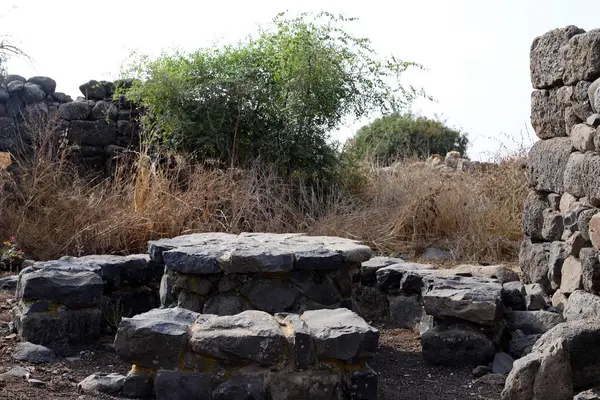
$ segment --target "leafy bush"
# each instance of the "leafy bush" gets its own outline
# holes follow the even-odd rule
[[[381,117],[363,127],[356,133],[355,137],[349,140],[346,145],[346,154],[356,159],[368,158],[382,165],[388,165],[399,159],[409,157],[416,157],[420,158],[434,154],[444,155],[450,151],[458,151],[464,154],[468,144],[468,139],[466,135],[458,130],[450,128],[442,121],[415,115],[411,113],[395,113]]]
[[[123,74],[141,79],[125,94],[145,110],[142,120],[149,139],[155,143],[163,143],[170,148],[193,153],[199,159],[213,159],[230,166],[247,165],[249,161],[259,159],[266,164],[277,165],[284,174],[299,172],[304,176],[321,177],[330,176],[338,160],[337,146],[329,141],[329,133],[348,117],[361,117],[374,110],[388,112],[399,110],[420,93],[412,87],[404,88],[399,82],[399,75],[411,66],[421,67],[416,64],[395,59],[383,60],[377,58],[368,39],[358,38],[346,32],[342,26],[355,19],[321,13],[317,15],[303,14],[291,19],[280,13],[270,26],[260,30],[258,35],[236,44],[201,49],[192,53],[163,54],[154,60],[146,56],[134,57]]]

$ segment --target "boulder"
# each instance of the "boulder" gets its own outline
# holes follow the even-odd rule
[[[514,360],[509,354],[505,353],[497,353],[494,357],[492,364],[492,373],[497,374],[504,374],[502,375],[508,374],[512,370],[513,366]]]
[[[570,256],[565,261],[563,265],[561,275],[562,275],[560,288],[561,292],[567,295],[582,287],[582,265],[580,260],[576,257]]]
[[[508,377],[501,395],[501,400],[523,400],[538,399],[573,400],[573,390],[571,378],[571,369],[569,363],[569,353],[567,344],[564,340],[558,339],[551,342],[544,348],[539,351],[530,354],[514,362],[513,368]]]
[[[121,392],[125,380],[125,376],[113,373],[111,374],[93,374],[87,377],[78,384],[78,389],[86,393],[94,394],[98,393],[113,394]]]
[[[23,89],[24,85],[24,82],[18,81],[12,81],[5,84],[7,85],[7,89],[10,94],[14,94],[19,92]]]
[[[417,296],[404,296],[400,295],[398,296],[389,296],[387,300],[389,305],[389,312],[391,320],[400,328],[411,329],[415,328],[419,323],[421,318],[423,306],[421,299]]]
[[[211,400],[211,380],[210,375],[196,372],[161,370],[157,372],[154,385],[155,391],[155,400]]]
[[[227,362],[238,360],[252,361],[264,365],[274,365],[286,358],[288,351],[288,342],[281,330],[278,322],[270,315],[261,311],[250,310],[231,316],[223,316],[210,318],[202,322],[194,324],[190,341],[190,347],[195,353]]]
[[[600,182],[594,177],[600,173],[600,157],[595,153],[587,153],[583,154],[578,152],[574,152],[570,156],[564,171],[564,189],[576,197],[587,197],[591,203],[596,203],[600,198]]]
[[[600,253],[594,248],[584,248],[579,252],[582,271],[582,288],[588,292],[598,295],[600,292]]]
[[[531,80],[534,87],[539,89],[555,87],[562,85],[566,60],[561,55],[568,45],[570,38],[585,31],[574,26],[569,26],[565,28],[552,30],[538,37],[534,40],[530,50],[530,66]]]
[[[165,309],[155,309],[145,313],[137,315],[131,318],[123,318],[118,328],[115,340],[115,350],[121,359],[143,367],[155,369],[159,367],[166,368],[177,368],[180,364],[182,358],[187,349],[187,345],[189,337],[189,327],[196,322],[200,322],[215,317],[210,315],[202,317],[198,314],[191,311],[179,308],[167,308]]]
[[[563,175],[568,162],[572,149],[571,138],[557,138],[537,141],[532,147],[527,158],[527,174],[529,186],[533,189],[544,192],[564,193]]]
[[[14,350],[12,355],[13,359],[20,361],[24,361],[37,364],[50,363],[56,362],[56,355],[54,351],[44,346],[38,345],[28,342],[22,342],[17,344]]]
[[[510,308],[514,310],[526,310],[525,294],[526,295],[525,287],[522,282],[518,281],[514,281],[512,282],[508,282],[503,284],[502,291],[502,299],[504,306]]]
[[[551,241],[560,240],[564,230],[563,218],[560,212],[549,208],[543,210],[542,217],[543,215],[543,223],[541,231],[541,235],[543,239],[547,241]]]
[[[509,327],[513,330],[520,330],[527,335],[544,333],[564,321],[563,317],[557,313],[546,311],[514,311],[505,317],[509,323]]]
[[[116,106],[109,102],[101,100],[94,105],[91,111],[89,118],[92,120],[116,120],[118,116],[118,110]]]
[[[34,269],[30,267],[23,270],[20,274],[17,289],[17,299],[31,302],[42,300],[46,301],[45,305],[39,305],[47,309],[36,308],[37,311],[49,311],[51,306],[50,302],[66,306],[74,309],[99,306],[102,297],[104,285],[99,275],[93,272],[82,270],[65,271],[54,269]]]
[[[527,310],[545,310],[549,301],[549,299],[541,285],[537,284],[529,284],[525,286],[525,298],[526,306]]]
[[[423,303],[427,314],[440,318],[453,317],[483,325],[493,325],[501,319],[503,310],[501,298],[502,286],[499,282],[474,278],[463,277],[441,278],[429,278],[428,285],[429,289],[423,296]]]
[[[534,345],[541,336],[543,334],[535,334],[527,335],[522,331],[517,329],[512,333],[511,338],[508,344],[508,350],[511,355],[516,358],[520,358],[525,355],[530,353]]]
[[[295,303],[299,295],[299,291],[291,282],[274,279],[260,279],[253,280],[244,285],[240,290],[241,294],[248,299],[254,308],[263,311],[270,313],[288,311]]]
[[[0,290],[3,290],[13,292],[15,291],[17,286],[18,280],[18,275],[11,275],[4,277],[0,278]]]
[[[35,84],[31,83],[25,83],[19,95],[24,102],[28,104],[42,102],[46,98],[46,94],[41,87]]]
[[[108,91],[106,86],[104,83],[93,80],[91,80],[86,83],[82,84],[79,88],[81,92],[85,97],[86,99],[97,100],[101,100],[105,99],[108,95]]]
[[[56,88],[56,81],[51,78],[42,76],[35,76],[28,79],[27,82],[30,83],[38,85],[45,93],[47,95],[54,93]]]
[[[458,365],[462,366],[466,365],[475,366],[485,364],[491,361],[494,357],[496,350],[494,343],[479,331],[471,328],[458,325],[454,325],[449,327],[439,325],[428,330],[421,335],[421,341],[423,356],[426,362],[436,365]]]
[[[563,81],[565,85],[573,85],[580,81],[593,81],[600,76],[600,56],[597,55],[600,53],[600,30],[595,29],[584,33],[576,34],[569,40],[565,55],[565,65],[563,77]]]
[[[581,152],[595,151],[594,138],[596,134],[596,129],[586,124],[578,124],[573,127],[570,133],[573,148]]]
[[[58,109],[59,114],[61,119],[69,121],[78,120],[86,120],[91,112],[91,106],[84,102],[68,102],[60,105]]]
[[[548,139],[558,137],[563,137],[567,136],[564,117],[565,106],[561,104],[561,102],[557,93],[557,89],[535,90],[531,96],[531,123],[538,138],[543,139]]]
[[[51,96],[56,102],[61,103],[66,103],[71,102],[73,101],[71,97],[71,96],[64,94],[66,93],[59,92],[55,92],[51,94]]]
[[[548,348],[554,341],[566,339],[567,343],[567,348],[570,356],[571,372],[574,389],[581,389],[597,386],[600,382],[600,348],[596,345],[600,340],[600,322],[590,318],[571,321],[560,324],[556,326],[544,334],[534,345],[533,353]]]
[[[373,286],[376,284],[376,272],[380,269],[391,265],[403,263],[405,261],[399,258],[381,257],[374,257],[369,260],[362,263],[361,273],[362,279],[362,285]]]
[[[600,319],[600,297],[581,290],[576,290],[569,297],[564,308],[563,315],[566,321],[572,321],[580,319],[593,318],[597,320]]]
[[[352,361],[369,359],[376,353],[379,339],[379,331],[368,324],[357,314],[347,309],[340,308],[333,310],[319,310],[307,311],[302,314],[301,318],[306,324],[308,330],[313,338],[316,347],[317,357],[322,360],[331,360]]]

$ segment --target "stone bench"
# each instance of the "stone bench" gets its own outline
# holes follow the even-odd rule
[[[305,311],[302,315],[285,313],[272,315],[262,311],[250,310],[231,316],[200,314],[176,307],[153,310],[122,321],[115,339],[115,349],[120,358],[134,365],[123,383],[122,393],[129,397],[154,397],[159,400],[198,399],[255,399],[292,400],[377,399],[377,375],[365,364],[377,351],[379,331],[369,325],[355,313],[347,309]]]
[[[156,270],[149,261],[149,257],[145,255],[119,256],[94,256],[79,257],[66,257],[56,261],[39,262],[21,271],[18,278],[16,293],[17,305],[13,311],[15,328],[23,340],[53,348],[58,354],[67,355],[91,343],[100,336],[104,328],[117,327],[122,316],[130,316],[150,310],[158,305],[157,289],[162,269]]]
[[[233,315],[249,309],[261,310],[273,314],[279,312],[296,312],[305,310],[342,307],[357,309],[353,301],[355,284],[360,284],[360,264],[372,257],[370,248],[356,241],[334,237],[307,236],[302,234],[283,234],[249,233],[237,235],[221,233],[201,233],[148,242],[151,261],[165,266],[165,274],[162,279],[160,293],[161,305],[165,307],[177,306],[197,312],[220,315]]]

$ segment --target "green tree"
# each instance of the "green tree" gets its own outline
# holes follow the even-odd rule
[[[346,155],[356,159],[363,159],[367,157],[383,165],[388,165],[399,159],[407,157],[424,157],[434,154],[444,155],[450,151],[458,151],[465,154],[468,144],[468,138],[466,134],[458,130],[448,127],[445,122],[438,119],[431,119],[408,112],[386,115],[359,129],[354,137],[348,140],[344,150]]]
[[[326,176],[335,168],[338,158],[337,148],[329,139],[329,132],[349,117],[359,118],[373,111],[391,112],[401,109],[422,93],[415,88],[402,86],[399,81],[401,73],[411,66],[422,67],[415,63],[377,57],[368,39],[355,37],[344,30],[343,25],[355,19],[321,13],[316,15],[306,14],[291,18],[280,13],[269,26],[260,29],[258,34],[234,45],[224,45],[201,49],[192,53],[163,54],[155,60],[145,56],[133,58],[123,75],[140,78],[125,94],[145,110],[142,120],[149,139],[175,149],[191,152],[201,159],[216,159],[227,165],[242,165],[249,161],[258,159],[278,166],[286,173],[300,172],[310,176]]]

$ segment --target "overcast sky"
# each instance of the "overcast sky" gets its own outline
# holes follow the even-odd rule
[[[75,0],[0,0],[0,34],[6,34],[34,59],[33,63],[12,59],[8,71],[25,76],[46,75],[57,80],[57,89],[75,97],[79,94],[78,85],[92,79],[113,79],[131,50],[154,54],[174,46],[189,51],[211,44],[216,40],[233,42],[255,32],[257,24],[268,23],[278,12],[327,11],[360,17],[351,30],[372,40],[375,48],[383,57],[392,54],[399,58],[424,64],[430,71],[406,74],[405,83],[423,86],[438,102],[418,101],[413,108],[428,116],[442,114],[450,125],[468,131],[472,144],[468,154],[474,159],[483,159],[498,149],[500,142],[511,148],[533,141],[529,120],[531,86],[529,76],[529,49],[533,38],[551,29],[573,24],[588,30],[600,27],[600,0],[401,0],[389,1],[307,0],[199,1],[171,0],[167,2],[132,0],[105,0],[98,2]],[[342,127],[333,137],[343,141],[361,127],[361,122]],[[11,1],[16,7],[10,11]]]

